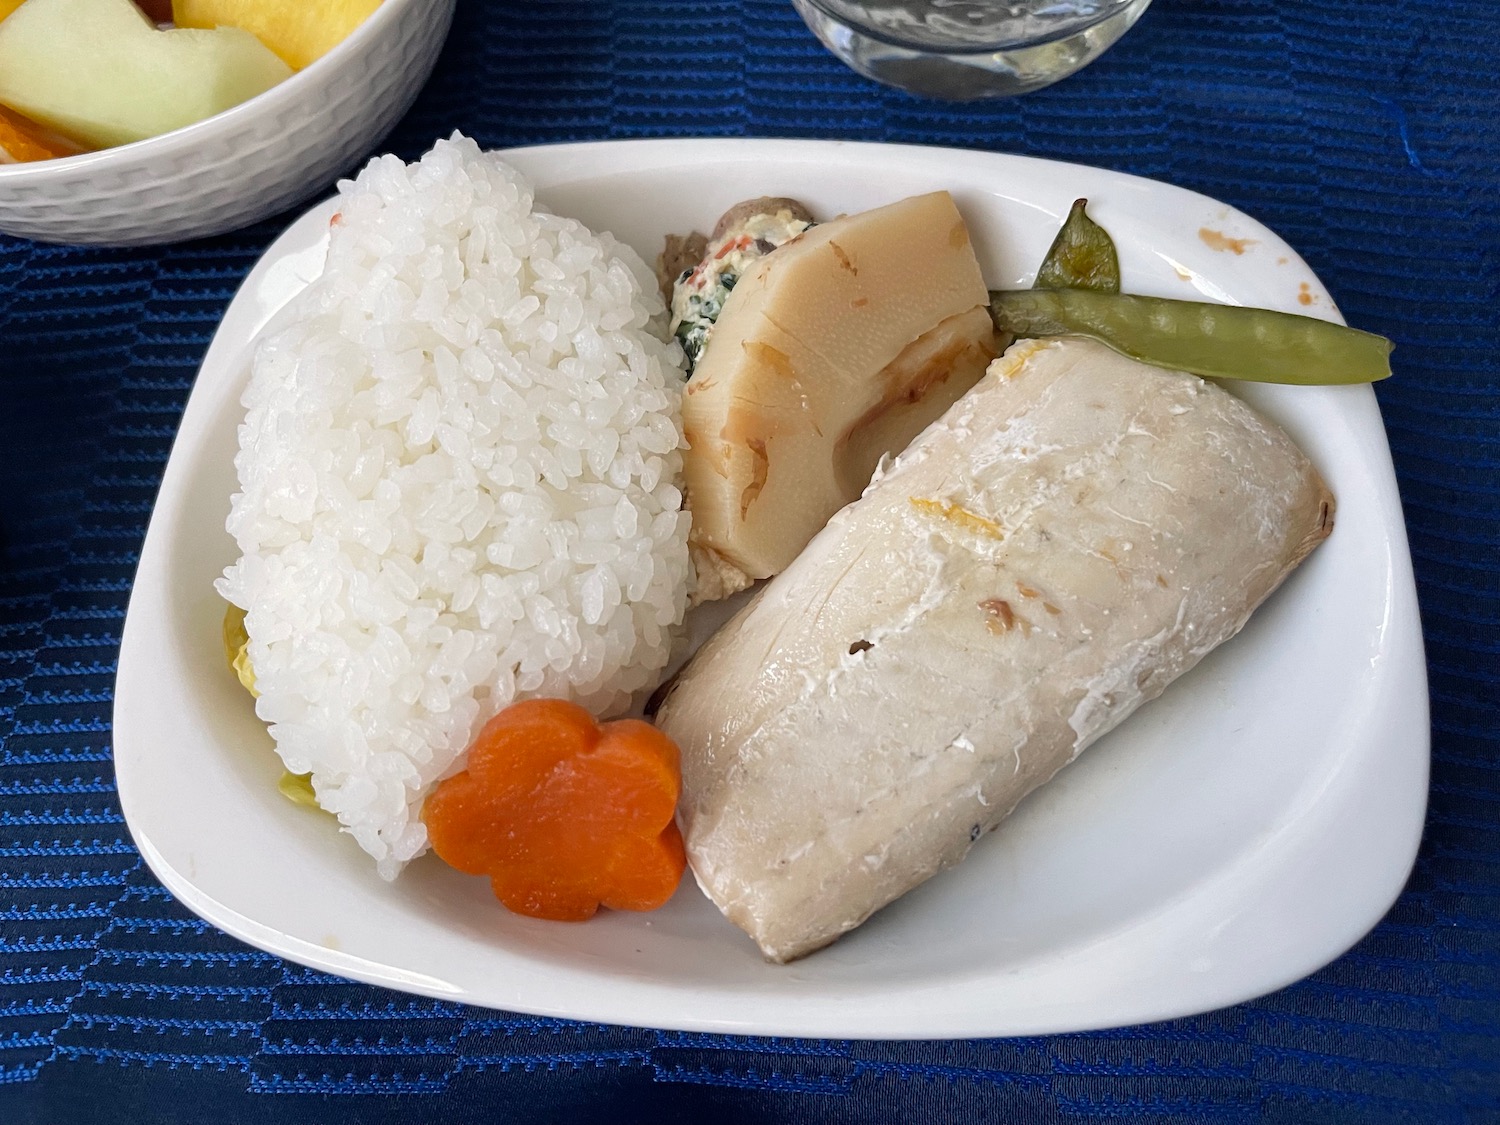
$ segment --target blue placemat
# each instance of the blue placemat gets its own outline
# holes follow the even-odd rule
[[[354,986],[253,951],[199,922],[156,885],[128,839],[113,789],[108,723],[122,615],[151,504],[195,370],[231,292],[286,219],[223,238],[145,251],[68,249],[0,239],[0,1122],[167,1121],[581,1121],[605,1111],[617,1122],[1078,1122],[1500,1122],[1500,722],[1500,221],[1500,5],[1491,0],[1161,0],[1104,60],[1060,86],[1013,102],[961,107],[903,96],[852,76],[820,49],[784,0],[549,0],[527,4],[463,0],[438,75],[386,146],[409,158],[455,126],[491,145],[662,135],[812,136],[951,144],[1092,163],[1171,181],[1218,197],[1265,221],[1301,250],[1352,322],[1395,338],[1397,377],[1379,388],[1408,517],[1428,647],[1434,722],[1433,782],[1426,838],[1408,888],[1388,918],[1350,954],[1311,978],[1266,999],[1196,1018],[1106,1033],[1015,1040],[914,1043],[787,1041],[660,1033],[512,1016]]]

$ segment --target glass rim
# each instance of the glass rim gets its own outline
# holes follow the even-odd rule
[[[1118,0],[1115,4],[1092,19],[1033,37],[981,41],[974,44],[946,45],[923,39],[904,37],[886,28],[870,24],[831,6],[832,0],[792,0],[793,6],[810,8],[852,32],[885,45],[917,53],[958,57],[975,56],[1042,46],[1086,32],[1109,19],[1134,8],[1145,9],[1152,0]]]

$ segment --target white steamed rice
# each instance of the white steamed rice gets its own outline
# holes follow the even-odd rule
[[[464,752],[480,725],[510,701],[530,696],[570,697],[599,715],[618,710],[659,677],[684,612],[690,573],[679,479],[681,353],[659,337],[664,309],[651,273],[631,248],[570,220],[533,210],[532,188],[516,171],[456,133],[410,167],[392,155],[376,159],[342,192],[325,271],[256,352],[235,462],[240,484],[227,525],[243,555],[216,584],[223,597],[248,611],[249,654],[260,696],[256,704],[289,771],[312,774],[317,797],[390,877],[428,846],[419,806],[436,781],[460,769]]]

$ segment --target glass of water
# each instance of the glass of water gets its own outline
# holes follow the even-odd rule
[[[1071,74],[1098,57],[1136,22],[1151,0],[791,0],[797,10],[824,45],[855,71],[875,80],[917,94],[956,100],[1014,95],[1041,88]]]

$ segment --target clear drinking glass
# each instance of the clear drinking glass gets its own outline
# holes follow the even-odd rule
[[[1041,88],[1071,74],[1098,57],[1136,22],[1151,0],[791,0],[797,11],[826,47],[851,68],[872,79],[914,93],[955,100],[1014,95]]]

